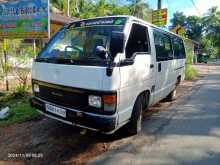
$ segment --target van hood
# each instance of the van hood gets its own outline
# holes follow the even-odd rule
[[[106,75],[106,69],[105,67],[95,66],[90,66],[72,65],[54,64],[46,63],[34,62],[32,68],[32,79],[55,84],[72,87],[87,89],[95,90],[99,90],[103,89],[103,79]]]

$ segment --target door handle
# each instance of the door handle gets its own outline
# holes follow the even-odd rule
[[[150,68],[153,69],[154,68],[154,64],[150,64]]]
[[[158,72],[161,72],[161,63],[158,63]]]

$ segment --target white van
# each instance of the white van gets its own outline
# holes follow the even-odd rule
[[[185,59],[185,51],[182,39],[176,35],[134,17],[128,16],[112,16],[78,21],[67,25],[60,30],[49,42],[36,58],[33,64],[32,75],[33,97],[30,104],[40,110],[40,112],[49,117],[63,122],[69,124],[109,134],[113,133],[125,124],[131,134],[135,134],[141,131],[142,111],[163,99],[173,100],[176,94],[176,86],[184,79]]]

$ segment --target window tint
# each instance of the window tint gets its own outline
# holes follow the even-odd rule
[[[185,57],[185,50],[184,45],[182,40],[178,38],[173,38],[173,42],[174,56],[175,59],[184,59]]]
[[[141,52],[149,52],[149,45],[148,34],[147,27],[136,24],[133,24],[132,27],[128,41],[126,48],[126,58],[131,58],[134,53]]]
[[[164,61],[173,59],[173,52],[171,42],[171,40],[169,36],[158,31],[154,31],[154,39],[156,51],[156,55],[157,61]]]

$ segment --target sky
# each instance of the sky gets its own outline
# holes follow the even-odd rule
[[[186,15],[188,16],[193,15],[201,16],[205,14],[209,8],[213,7],[214,6],[218,6],[219,11],[220,9],[220,0],[162,0],[162,8],[168,8],[168,18],[169,22],[172,18],[173,17],[173,13],[178,12],[176,11],[182,12]],[[146,2],[150,5],[150,8],[155,9],[157,9],[157,0],[143,0]],[[194,7],[192,1],[194,1],[196,7]]]
[[[214,6],[218,6],[219,11],[220,9],[220,0],[185,0],[162,0],[162,8],[168,8],[168,20],[172,19],[173,15],[173,13],[178,12],[176,11],[182,12],[186,15],[188,16],[192,15],[201,16],[205,14],[208,10],[210,8]],[[146,2],[148,2],[151,8],[156,9],[157,7],[157,0],[146,0]],[[194,1],[195,5],[195,7],[192,2],[193,2]]]

